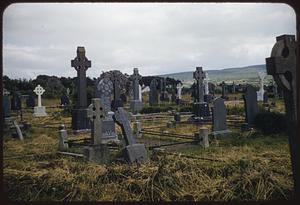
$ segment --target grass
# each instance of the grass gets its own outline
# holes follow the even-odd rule
[[[32,111],[25,112],[23,117],[33,125],[26,133],[25,140],[21,141],[10,137],[10,132],[5,132],[3,138],[3,179],[4,189],[9,199],[19,201],[121,201],[201,201],[264,200],[291,200],[293,187],[287,135],[282,134],[264,135],[256,130],[240,133],[238,129],[232,129],[233,133],[228,136],[216,139],[210,138],[210,147],[205,149],[196,145],[180,147],[171,153],[167,152],[149,152],[150,159],[147,163],[129,165],[121,161],[116,160],[110,164],[103,165],[87,162],[81,158],[76,158],[57,154],[58,140],[58,125],[63,122],[69,127],[71,120],[69,116],[53,116],[53,112],[59,109],[47,109],[49,117],[39,118],[32,118]],[[167,128],[153,128],[152,131],[167,131],[171,133],[191,135],[201,127],[196,125],[180,125],[173,129]],[[142,122],[143,128],[148,127],[166,125],[167,119],[159,119],[152,121]],[[174,141],[167,138],[144,135],[141,140],[147,139],[164,143]],[[86,134],[74,135],[68,128],[68,139],[76,139],[90,137]],[[250,165],[245,169],[241,169],[241,158],[249,159]],[[46,104],[55,104],[58,102],[44,100]],[[209,158],[223,161],[210,161],[202,158]],[[53,128],[43,128],[48,124],[52,124]],[[281,105],[277,102],[276,107]],[[119,127],[116,132],[120,133]]]

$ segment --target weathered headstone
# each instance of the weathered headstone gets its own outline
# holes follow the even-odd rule
[[[31,108],[35,107],[36,103],[35,105],[35,99],[33,95],[31,94],[29,94],[28,98],[26,100],[26,106],[27,108]]]
[[[257,100],[259,101],[263,101],[263,96],[265,91],[264,90],[264,78],[266,77],[266,73],[262,72],[259,72],[258,74],[260,82],[260,88],[258,92],[257,90]]]
[[[249,85],[247,85],[245,94],[243,95],[245,111],[246,119],[246,123],[249,123],[247,124],[252,125],[254,121],[255,117],[258,113],[257,95],[255,90],[253,86]]]
[[[158,103],[158,88],[157,90],[158,83],[156,79],[153,79],[150,84],[149,100],[149,104],[150,106],[157,105]]]
[[[207,128],[204,127],[200,128],[198,133],[195,133],[194,138],[195,136],[195,141],[204,148],[210,147],[209,146],[208,132],[208,128]]]
[[[130,102],[130,108],[131,112],[136,113],[140,111],[143,107],[143,105],[140,99],[140,96],[138,95],[141,95],[139,86],[139,80],[140,80],[142,76],[138,73],[138,68],[134,68],[134,72],[133,75],[130,76],[130,80],[132,81],[133,87],[133,98]]]
[[[204,98],[203,79],[205,78],[205,74],[202,70],[202,67],[196,67],[196,71],[193,74],[193,76],[196,81],[196,83],[194,87],[194,98],[193,109],[194,119],[198,121],[199,120],[203,120],[208,119],[211,117],[208,103],[204,102]]]
[[[174,115],[174,121],[176,122],[180,122],[181,121],[181,117],[179,112],[176,112]]]
[[[68,106],[70,103],[68,96],[65,94],[64,93],[61,97],[61,101],[60,105],[63,106]]]
[[[161,91],[160,100],[162,102],[169,102],[170,99],[169,98],[168,91],[167,93],[166,86],[167,88],[166,83],[166,78],[161,78],[161,82],[160,93]]]
[[[139,121],[135,121],[133,124],[133,133],[136,139],[137,138],[141,138],[142,136],[141,129],[142,131],[141,122]]]
[[[294,187],[295,199],[299,198],[298,192],[300,188],[299,167],[299,154],[298,149],[299,144],[297,138],[296,128],[298,123],[297,122],[297,108],[297,84],[296,73],[297,43],[294,35],[284,35],[276,37],[276,42],[273,48],[271,53],[271,57],[266,58],[266,62],[267,74],[272,75],[276,82],[284,91],[285,110],[287,117],[287,125],[288,127],[287,131],[289,136],[289,142],[291,157],[293,177],[294,179]],[[299,50],[298,53],[299,56]]]
[[[124,110],[124,108],[120,107],[119,107],[117,111],[115,113],[114,118],[117,124],[121,127],[123,135],[125,139],[126,147],[125,146],[123,153],[124,151],[125,158],[127,161],[131,163],[136,162],[142,162],[147,160],[148,158],[146,149],[144,145],[145,144],[137,144],[133,136],[132,130],[130,126],[129,121],[128,115]]]
[[[3,101],[2,99],[3,103],[2,106],[3,110],[3,114],[4,118],[7,118],[11,116],[10,113],[11,115],[10,103],[9,94],[10,94],[5,88],[3,91]]]
[[[67,131],[64,125],[61,125],[59,129],[59,137],[58,150],[60,151],[64,151],[68,149],[69,148],[68,144],[67,135]]]
[[[11,100],[11,110],[21,110],[21,105],[22,107],[21,102],[21,97],[19,93],[17,92],[13,92],[13,94]]]
[[[230,132],[227,128],[226,117],[227,113],[225,104],[224,103],[224,99],[222,98],[218,98],[213,101],[213,116],[212,114],[213,120],[213,127],[212,125],[213,130],[212,134],[215,135],[222,135],[226,134]]]
[[[38,97],[38,105],[34,107],[34,111],[33,115],[36,117],[48,116],[47,115],[46,111],[45,106],[42,106],[41,100],[41,95],[46,91],[39,85],[33,90]]]
[[[103,142],[114,141],[118,141],[118,140],[115,129],[115,124],[113,118],[114,112],[111,111],[111,96],[113,92],[113,84],[110,79],[105,77],[100,80],[97,85],[96,90],[96,98],[100,98],[103,105],[107,113],[106,117],[104,118],[102,123],[103,127],[102,130],[102,134]]]
[[[86,72],[89,67],[91,67],[91,61],[86,58],[85,53],[85,48],[83,47],[77,47],[77,55],[74,60],[71,60],[71,67],[74,67],[77,72],[77,81],[76,85],[77,93],[77,100],[76,104],[75,109],[72,110],[72,129],[76,131],[85,130],[90,128],[90,124],[88,119],[87,116],[87,101],[86,76]]]
[[[112,80],[113,84],[113,89],[114,87],[113,92],[114,90],[113,94],[112,109],[113,111],[117,110],[118,107],[123,107],[123,103],[124,105],[122,98],[121,100],[121,95],[120,80],[119,76],[115,75],[117,76],[113,76]]]
[[[227,93],[227,86],[225,82],[223,81],[221,85],[222,87],[222,93],[221,97],[224,99],[227,99],[228,98]]]
[[[181,102],[182,96],[182,90],[183,86],[182,83],[177,84],[177,88],[176,86],[177,90],[177,96],[176,103],[178,106]]]

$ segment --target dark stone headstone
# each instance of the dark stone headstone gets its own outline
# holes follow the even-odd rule
[[[170,99],[169,98],[168,93],[166,89],[166,80],[167,79],[163,78],[161,80],[161,87],[160,89],[161,93],[160,97],[160,101],[165,102],[169,102]]]
[[[213,100],[213,96],[211,94],[207,94],[207,96],[205,93],[204,98],[204,102],[209,103],[211,103]]]
[[[181,118],[180,113],[176,112],[174,115],[174,118],[175,122],[180,122],[181,120]]]
[[[130,108],[131,112],[135,113],[140,111],[143,107],[143,105],[141,101],[140,102],[139,81],[140,80],[142,76],[138,74],[138,68],[134,68],[134,72],[133,75],[130,76],[130,80],[132,81],[133,87],[133,100],[131,100],[130,104]]]
[[[6,90],[4,90],[3,93],[3,105],[2,103],[3,110],[3,114],[4,118],[10,117],[11,111],[10,107],[11,105],[10,106],[9,92]]]
[[[150,84],[149,100],[149,104],[150,106],[157,105],[158,103],[158,88],[157,90],[158,83],[156,79],[153,79]]]
[[[243,95],[245,111],[246,119],[246,123],[249,123],[247,124],[252,125],[254,121],[255,116],[258,114],[257,94],[255,89],[253,86],[249,85],[247,85],[245,94]]]
[[[227,86],[225,82],[223,81],[221,85],[222,87],[222,93],[221,97],[224,99],[228,99],[227,92]]]
[[[65,94],[64,93],[61,97],[61,103],[60,103],[62,106],[66,106],[70,104],[70,101],[67,95]]]
[[[32,108],[36,106],[35,102],[35,98],[31,93],[26,100],[26,104],[27,108]]]
[[[15,92],[14,91],[11,101],[11,110],[21,110],[21,97],[19,93]]]
[[[86,71],[90,66],[91,68],[91,61],[86,58],[85,53],[85,48],[83,47],[77,47],[77,55],[74,60],[71,60],[71,66],[74,67],[77,72],[77,82],[76,86],[77,90],[77,100],[75,109],[72,110],[72,129],[76,131],[84,130],[90,128],[89,118],[88,120],[87,115],[87,102],[86,75]]]
[[[227,113],[223,98],[218,98],[213,101],[213,109],[212,113],[213,119],[213,127],[212,125],[213,130],[213,134],[215,135],[222,134],[220,135],[225,134],[230,132],[227,128],[226,117]]]
[[[117,111],[115,113],[114,118],[117,124],[121,126],[123,137],[124,135],[126,146],[123,152],[126,160],[131,163],[136,162],[142,162],[147,160],[148,158],[146,149],[144,145],[145,144],[136,144],[136,142],[133,136],[133,133],[131,128],[129,122],[128,114],[126,113],[122,107],[119,107]]]

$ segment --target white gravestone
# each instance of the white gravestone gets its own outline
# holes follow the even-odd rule
[[[32,114],[36,117],[38,117],[47,116],[46,109],[45,111],[45,106],[42,106],[41,100],[41,96],[45,91],[39,84],[33,91],[37,96],[38,94],[38,106],[35,106],[34,109],[34,114]]]
[[[181,99],[182,98],[181,94],[183,86],[181,83],[179,83],[176,88],[177,88],[177,93],[178,99]]]
[[[260,89],[261,90],[257,91],[257,100],[259,101],[263,101],[264,90],[263,85],[264,87],[264,81],[263,83],[265,76],[266,78],[266,73],[262,72],[259,72],[258,75],[260,79]]]
[[[142,103],[142,87],[143,86],[139,85],[139,99]]]
[[[209,93],[209,87],[208,83],[209,81],[208,74],[206,71],[206,79],[205,77],[204,82],[205,88],[204,86],[205,90],[205,95],[208,95]]]

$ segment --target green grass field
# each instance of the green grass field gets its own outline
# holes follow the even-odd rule
[[[228,136],[215,139],[210,137],[210,147],[205,149],[197,145],[178,146],[172,149],[168,149],[164,152],[158,152],[148,151],[150,159],[147,163],[129,165],[122,161],[116,160],[109,164],[102,165],[87,162],[83,159],[58,154],[58,125],[64,123],[67,127],[69,139],[75,139],[89,137],[89,134],[74,135],[70,130],[71,117],[60,115],[60,109],[56,108],[47,109],[48,117],[32,118],[32,110],[27,110],[23,115],[24,120],[31,123],[32,127],[25,132],[24,142],[11,137],[11,132],[5,132],[3,138],[3,179],[4,189],[7,193],[7,197],[11,200],[24,201],[142,201],[188,201],[273,200],[286,200],[291,199],[293,185],[288,142],[288,137],[283,134],[263,135],[259,131],[253,130],[241,133],[239,128],[228,126],[233,132]],[[200,125],[187,125],[181,124],[173,128],[153,128],[157,131],[168,131],[172,133],[191,135],[201,127]],[[137,140],[163,144],[163,143],[177,141],[171,139],[143,134],[142,138]],[[151,121],[142,121],[142,128],[166,125],[167,119],[158,119]],[[59,100],[43,100],[43,105],[53,106],[58,104]],[[274,110],[282,111],[283,107],[282,102],[278,101]],[[229,102],[227,106],[235,106],[242,107],[243,104]],[[245,158],[249,163],[246,167],[241,164]],[[53,127],[45,128],[46,124]],[[122,131],[117,128],[119,135]]]

